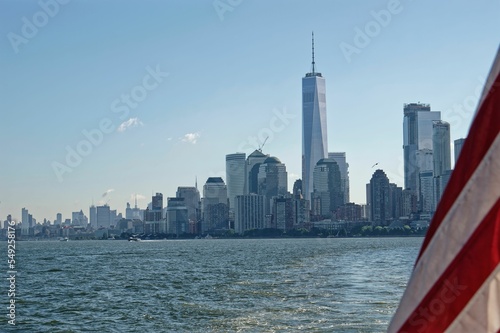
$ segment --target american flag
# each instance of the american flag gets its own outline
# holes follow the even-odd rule
[[[415,264],[413,272],[399,306],[390,324],[388,332],[500,332],[500,74],[500,48],[499,48],[470,129],[451,177],[436,211]]]

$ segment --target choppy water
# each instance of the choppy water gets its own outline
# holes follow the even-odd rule
[[[396,308],[405,286],[423,238],[364,238],[360,239],[283,239],[155,241],[132,242],[120,241],[17,242],[16,327],[9,327],[4,313],[0,322],[0,331],[37,332],[332,332],[384,332]],[[8,282],[4,282],[1,297],[2,311],[6,314]],[[2,247],[5,258],[1,267],[5,277],[7,270],[6,242]]]

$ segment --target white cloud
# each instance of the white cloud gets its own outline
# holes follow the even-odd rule
[[[139,126],[143,126],[143,123],[137,118],[129,118],[128,120],[120,124],[120,125],[117,130],[119,132],[123,132],[129,128],[131,128]]]
[[[141,194],[131,194],[130,196],[130,200],[128,200],[132,203],[135,202],[136,197],[137,199],[137,201],[145,200],[146,198],[147,197]]]
[[[190,143],[192,144],[196,144],[199,137],[200,137],[200,133],[196,132],[194,133],[188,133],[184,135],[181,139],[182,142]]]
[[[109,189],[107,190],[102,194],[102,198],[106,197],[108,194],[116,190],[112,189]]]

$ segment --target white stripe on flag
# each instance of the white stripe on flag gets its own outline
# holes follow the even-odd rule
[[[479,332],[497,333],[500,329],[500,314],[497,312],[500,307],[500,264],[496,268],[492,273],[453,322],[448,328],[446,332],[460,333]]]
[[[491,209],[500,195],[500,134],[499,134],[463,189],[434,235],[431,241],[415,267],[399,307],[389,328],[389,332],[395,332],[402,326],[457,255],[475,230]],[[436,261],[436,255],[441,257]]]

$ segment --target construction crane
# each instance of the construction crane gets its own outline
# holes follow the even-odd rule
[[[268,135],[260,146],[259,144],[259,146],[258,151],[262,152],[262,149],[264,146],[269,137]]]

